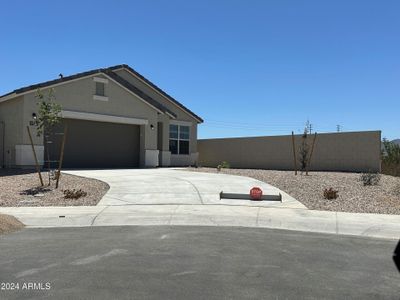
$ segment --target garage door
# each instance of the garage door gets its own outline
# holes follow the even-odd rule
[[[131,125],[101,122],[89,121],[70,119],[64,119],[63,123],[68,125],[68,131],[65,148],[63,167],[68,168],[127,168],[139,166],[139,158],[140,144],[139,146],[140,128],[138,125]],[[61,142],[61,135],[57,135],[51,139],[54,141],[46,147],[50,152],[51,160],[58,160]],[[47,157],[47,150],[45,154],[45,160]],[[62,132],[61,128],[56,131]]]

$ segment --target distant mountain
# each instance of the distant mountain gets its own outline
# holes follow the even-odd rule
[[[394,143],[400,145],[400,139],[396,139],[394,140],[390,141]]]

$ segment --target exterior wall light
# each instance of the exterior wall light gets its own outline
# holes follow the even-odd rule
[[[154,130],[154,125],[152,123],[150,126],[151,131],[152,130]]]
[[[29,125],[32,126],[36,125],[37,123],[37,117],[36,113],[32,113],[32,119],[33,120],[29,121]]]

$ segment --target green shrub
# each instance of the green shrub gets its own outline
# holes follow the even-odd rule
[[[224,161],[222,163],[217,166],[218,171],[219,171],[223,168],[230,168],[230,164],[228,162]]]
[[[365,186],[371,186],[376,185],[380,182],[381,176],[379,173],[375,173],[367,172],[369,173],[364,173],[360,175],[360,180],[363,184]]]
[[[338,197],[338,190],[334,190],[333,188],[329,188],[329,189],[326,188],[323,193],[325,199],[331,200],[333,199],[337,199]]]
[[[382,164],[382,168],[381,173],[383,174],[400,177],[400,164],[392,163],[383,161]]]
[[[395,176],[400,176],[400,145],[396,144],[385,139],[383,139],[382,160],[382,173],[385,174]]]
[[[385,163],[393,163],[399,165],[400,163],[400,145],[396,144],[385,139],[384,138],[382,144],[383,142],[382,161]]]

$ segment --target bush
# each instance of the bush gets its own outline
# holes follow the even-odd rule
[[[222,168],[230,168],[230,164],[228,162],[224,161],[219,165],[218,164],[217,168],[219,172]]]
[[[400,176],[400,145],[396,144],[385,139],[383,140],[382,161],[382,173],[385,174],[395,176]]]
[[[65,200],[66,199],[79,199],[79,198],[87,196],[87,192],[86,192],[81,189],[77,190],[74,189],[70,190],[68,189],[63,191]]]
[[[375,173],[367,172],[369,173],[365,173],[361,174],[360,179],[364,186],[370,186],[377,185],[379,182],[381,178],[381,176],[379,173]]]
[[[381,173],[383,174],[400,177],[400,164],[397,164],[393,162],[382,161],[382,168]]]
[[[396,144],[385,139],[383,141],[382,161],[386,163],[393,163],[399,165],[400,163],[400,145]]]
[[[329,188],[328,190],[327,187],[324,191],[323,196],[324,194],[324,198],[330,200],[339,198],[338,197],[338,190],[334,190],[333,188]]]

